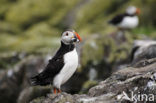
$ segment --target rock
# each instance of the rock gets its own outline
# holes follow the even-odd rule
[[[27,87],[21,91],[17,100],[17,103],[27,103],[33,99],[41,96],[46,96],[47,93],[50,93],[51,89],[50,85],[49,87],[42,87],[38,86],[36,87]]]
[[[144,60],[151,59],[156,57],[156,41],[152,40],[135,40],[133,44],[133,47],[131,51],[131,59],[132,65],[134,65],[140,61],[140,60]]]
[[[30,86],[29,79],[32,75],[36,75],[34,74],[38,72],[37,71],[42,69],[44,65],[44,59],[40,57],[39,57],[30,56],[26,57],[15,65],[14,66],[13,68],[10,68],[6,70],[1,70],[0,73],[0,90],[1,94],[0,95],[0,101],[4,103],[16,103],[17,99],[20,94],[24,95],[25,94],[30,94],[28,95],[27,96],[28,100],[30,99],[29,96],[30,95],[32,96],[31,99],[35,93],[37,93],[35,97],[38,95],[41,96],[40,94],[34,91],[35,88],[34,86],[34,89],[28,88]],[[46,89],[41,89],[41,88],[37,90],[43,91],[47,91],[48,90]],[[20,93],[22,91],[27,91],[26,92]],[[22,97],[23,96],[20,96],[20,100]],[[49,92],[45,92],[47,93]]]
[[[129,103],[134,102],[141,103],[145,101],[151,101],[155,99],[156,89],[156,62],[153,63],[148,65],[144,67],[137,68],[131,67],[129,67],[119,70],[111,75],[110,77],[105,80],[101,82],[97,85],[93,87],[89,90],[88,94],[79,94],[70,95],[72,94],[63,93],[55,95],[53,94],[49,94],[45,97],[35,99],[29,103]],[[136,97],[131,97],[134,95],[136,95]],[[142,96],[144,95],[145,97],[143,98]]]
[[[9,55],[9,53],[4,55],[0,55],[0,69],[7,69],[13,66],[18,63],[18,62],[22,60],[22,58],[23,58],[28,54],[24,53],[20,53],[15,52],[11,53]],[[9,61],[9,65],[8,63]]]
[[[107,101],[111,98],[109,97],[113,97],[113,94],[102,95],[97,97],[90,97],[86,95],[71,95],[63,92],[63,93],[56,95],[48,94],[47,97],[44,97],[36,99],[30,102],[31,103],[113,103],[114,101],[115,100],[109,101]]]
[[[139,95],[139,93],[146,94],[148,95],[149,94],[154,92],[149,92],[149,90],[147,86],[149,82],[151,77],[153,77],[154,73],[156,73],[156,62],[153,64],[151,64],[145,67],[139,68],[128,67],[124,69],[120,70],[115,73],[110,77],[104,81],[100,82],[99,85],[94,87],[89,90],[89,95],[92,96],[98,96],[104,94],[110,93],[114,93],[115,94],[116,102],[120,102],[118,103],[125,101],[124,97],[119,99],[118,96],[123,95],[124,95],[123,92],[127,93],[128,96],[130,96],[133,91],[135,93],[133,94]]]

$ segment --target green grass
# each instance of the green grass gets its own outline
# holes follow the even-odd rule
[[[156,29],[154,27],[150,26],[144,27],[146,26],[141,26],[143,27],[139,27],[133,30],[134,35],[135,34],[142,35],[142,34],[148,36],[155,36],[156,38],[155,34],[156,36]]]

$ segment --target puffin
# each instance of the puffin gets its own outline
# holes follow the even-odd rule
[[[66,31],[62,33],[61,40],[61,45],[57,52],[56,53],[49,61],[49,62],[45,68],[42,72],[30,78],[31,82],[31,83],[33,86],[40,85],[40,86],[53,85],[53,92],[54,94],[61,93],[61,85],[68,81],[74,73],[76,70],[78,66],[78,54],[76,50],[76,44],[80,42],[81,42],[81,38],[79,34],[77,32],[73,31]]]
[[[138,16],[140,13],[140,9],[135,7],[136,6],[130,6],[126,9],[125,13],[119,14],[117,15],[109,21],[109,24],[111,24],[117,27],[118,27],[118,29],[124,30],[128,29],[132,29],[138,26],[139,21]]]

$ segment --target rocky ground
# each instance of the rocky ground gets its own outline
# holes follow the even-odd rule
[[[46,95],[46,97],[42,97],[35,99],[29,103],[132,103],[148,103],[151,101],[154,101],[152,103],[156,100],[155,95],[156,97],[156,58],[155,58],[153,59],[152,59],[141,61],[138,63],[133,67],[127,67],[118,71],[114,73],[108,78],[106,80],[102,81],[97,85],[93,87],[90,89],[89,90],[87,94],[80,94],[82,95],[76,94],[72,95],[64,92],[60,94],[56,95],[55,95],[51,93]],[[146,98],[142,98],[141,96],[142,94],[147,94],[148,97]],[[130,96],[132,96],[132,92],[137,95],[133,98]],[[150,95],[153,94],[153,97]],[[128,96],[129,98],[125,97]],[[138,97],[139,95],[140,95],[140,97]],[[147,102],[144,101],[148,100],[147,101]]]

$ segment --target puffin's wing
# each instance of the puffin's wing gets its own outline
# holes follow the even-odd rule
[[[111,20],[108,22],[111,24],[116,25],[122,22],[123,18],[127,15],[125,14],[121,14],[116,16]]]
[[[52,82],[55,75],[58,74],[63,67],[64,65],[64,61],[62,56],[56,56],[54,57],[50,60],[49,61],[48,66],[47,64],[46,68],[43,70],[44,71],[39,74],[31,78],[31,81],[32,85],[47,85],[51,83]]]

